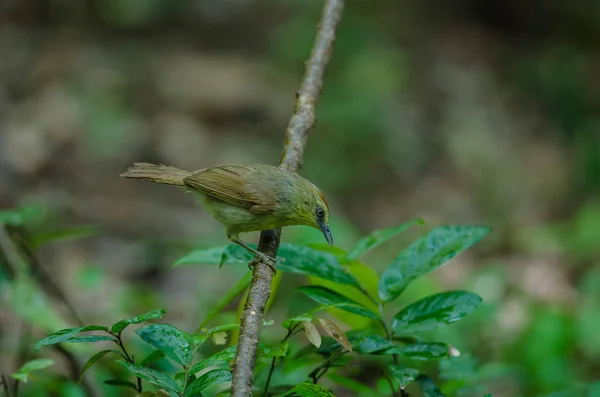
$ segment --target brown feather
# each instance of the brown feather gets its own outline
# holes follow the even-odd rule
[[[184,184],[203,193],[236,206],[248,209],[251,212],[258,214],[270,212],[277,203],[275,196],[269,191],[258,192],[248,181],[255,180],[254,176],[255,170],[251,167],[236,165],[224,165],[210,168],[197,172],[189,176],[184,179]]]

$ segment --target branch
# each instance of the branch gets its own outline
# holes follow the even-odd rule
[[[297,94],[295,109],[287,128],[283,152],[279,166],[295,173],[301,166],[303,154],[310,130],[315,125],[315,105],[322,88],[325,69],[330,59],[337,26],[341,18],[344,0],[326,0],[311,55],[306,65],[306,70],[301,87]],[[240,336],[233,364],[233,377],[231,391],[231,397],[242,397],[251,396],[254,367],[257,354],[257,348],[263,313],[271,293],[270,287],[273,274],[271,269],[265,264],[259,261],[255,266],[247,300],[241,317]],[[275,258],[280,243],[281,229],[262,231],[258,249],[270,256]]]

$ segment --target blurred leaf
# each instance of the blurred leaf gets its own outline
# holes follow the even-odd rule
[[[323,305],[332,305],[343,310],[362,316],[377,320],[380,317],[375,313],[355,301],[325,287],[319,286],[305,286],[298,288],[298,291],[306,295],[317,302]]]
[[[224,345],[227,343],[227,336],[228,336],[226,332],[217,332],[210,335],[213,342],[213,344],[217,346]]]
[[[189,366],[193,358],[198,347],[207,339],[207,335],[192,335],[178,329],[174,326],[170,324],[150,324],[135,331],[143,340],[151,345],[158,350],[164,352],[167,357],[184,366]]]
[[[195,374],[209,367],[227,364],[234,358],[236,350],[236,346],[231,346],[199,362],[192,366],[189,372],[191,374]]]
[[[403,250],[400,254],[384,272],[381,277],[379,285],[379,296],[384,301],[391,301],[401,294],[406,287],[415,279],[437,269],[452,258],[469,248],[488,234],[490,230],[486,227],[472,226],[445,226],[436,228],[410,245],[407,249]]]
[[[133,383],[129,381],[121,380],[104,380],[103,383],[111,386],[115,386],[128,388],[132,388],[132,389],[137,391],[137,386]]]
[[[301,397],[336,397],[333,393],[326,389],[322,386],[317,384],[307,383],[302,383],[293,387],[292,389],[285,393],[280,395],[279,397],[284,397],[297,395]]]
[[[142,366],[147,366],[152,363],[157,361],[165,357],[165,353],[159,350],[155,350],[149,354],[141,363]]]
[[[294,325],[298,323],[304,322],[308,322],[312,321],[313,317],[312,313],[305,313],[285,320],[282,322],[282,326],[287,329],[289,329]]]
[[[216,326],[207,330],[206,333],[210,335],[211,334],[227,331],[237,330],[241,327],[239,323],[233,323],[231,324],[227,324]]]
[[[213,319],[224,309],[240,294],[249,286],[252,278],[252,272],[245,272],[243,277],[229,290],[216,302],[210,305],[210,309],[207,314],[203,322],[200,327],[201,328],[207,324]]]
[[[345,389],[359,393],[365,393],[372,394],[373,390],[368,386],[353,379],[336,374],[337,373],[327,372],[326,377],[332,381]]]
[[[451,291],[432,295],[409,305],[396,314],[392,323],[392,328],[396,333],[428,331],[455,322],[459,320],[477,308],[481,302],[481,298],[477,295],[466,291]]]
[[[287,355],[289,347],[288,340],[280,343],[274,347],[270,347],[263,344],[259,342],[259,352],[269,357],[283,357]]]
[[[457,357],[449,357],[439,361],[438,364],[440,378],[446,380],[467,380],[473,378],[477,373],[477,360],[468,355]]]
[[[358,281],[348,272],[343,268],[335,256],[328,252],[315,250],[309,247],[282,243],[279,248],[278,257],[285,259],[277,264],[277,268],[283,271],[288,272],[305,275],[310,275],[342,284],[352,285],[359,287]]]
[[[334,339],[344,347],[347,351],[352,351],[352,347],[344,332],[332,321],[328,319],[322,318],[318,318],[319,325]]]
[[[36,218],[40,217],[42,213],[42,209],[40,207],[31,205],[22,206],[15,209],[7,210],[0,210],[0,224],[7,224],[13,226],[21,226]]]
[[[419,374],[419,370],[412,368],[408,368],[400,365],[389,363],[387,365],[390,372],[394,378],[400,385],[401,390],[403,390],[411,383],[416,379]]]
[[[87,335],[83,336],[76,336],[68,339],[63,342],[66,343],[89,343],[96,342],[113,341],[113,342],[117,340],[115,337],[106,335]]]
[[[245,265],[252,259],[254,255],[242,247],[236,244],[229,244],[229,245],[204,249],[199,249],[195,250],[176,261],[173,265],[173,267],[185,265],[195,265],[200,264],[217,265],[221,266],[225,264],[232,265]],[[254,249],[257,245],[250,244]]]
[[[159,319],[167,312],[163,309],[157,309],[144,313],[140,315],[121,320],[111,326],[111,332],[115,333],[119,333],[123,331],[128,325],[133,324],[139,324],[146,321],[154,319]]]
[[[83,327],[78,327],[76,328],[69,328],[60,330],[38,341],[35,345],[35,350],[38,351],[42,348],[51,345],[59,343],[71,338],[83,329]]]
[[[30,373],[34,371],[38,371],[49,367],[54,364],[54,360],[48,359],[33,359],[23,364],[16,372],[11,374],[11,377],[15,379],[24,383],[28,383]]]
[[[141,393],[136,395],[136,397],[172,397],[171,394],[163,389],[161,389],[157,391],[145,391]]]
[[[416,380],[419,387],[424,397],[446,397],[441,391],[435,384],[432,379],[424,375],[419,375]]]
[[[398,349],[397,348],[397,353],[405,357],[420,360],[427,360],[448,357],[449,353],[449,347],[447,344],[438,342],[419,342],[417,343],[411,344]]]
[[[69,240],[80,239],[90,237],[98,234],[100,230],[97,226],[82,226],[59,230],[47,233],[38,234],[33,237],[32,244],[34,248],[38,248],[46,244],[62,240]]]
[[[117,363],[122,366],[125,370],[138,377],[156,385],[166,390],[171,391],[175,393],[179,393],[179,388],[174,380],[163,374],[157,371],[147,367],[144,367],[127,362],[119,360],[118,359]]]
[[[87,370],[93,366],[97,361],[106,355],[112,352],[122,357],[122,355],[119,351],[115,350],[111,350],[110,349],[106,350],[103,350],[93,355],[84,365],[80,373],[79,380],[79,384],[83,378],[83,377]]]
[[[310,322],[303,322],[304,333],[309,342],[318,348],[321,344],[321,336],[316,326]]]
[[[207,387],[216,384],[230,381],[232,378],[231,372],[229,370],[219,369],[215,369],[204,374],[188,385],[184,393],[184,397],[192,397],[197,396]]]
[[[410,227],[414,225],[422,225],[426,222],[419,218],[410,221],[398,226],[389,228],[376,230],[372,232],[367,236],[358,241],[358,242],[350,251],[345,258],[350,261],[357,259],[361,256],[370,251],[408,229]]]

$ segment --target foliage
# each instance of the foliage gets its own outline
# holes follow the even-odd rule
[[[286,334],[280,342],[272,345],[261,344],[256,379],[267,379],[257,385],[261,395],[300,396],[329,396],[334,394],[322,383],[324,376],[348,387],[365,390],[368,386],[344,377],[341,369],[348,360],[373,360],[380,369],[378,377],[392,387],[387,393],[395,393],[417,384],[425,395],[443,395],[431,377],[424,375],[428,362],[451,357],[455,354],[451,346],[442,342],[421,340],[411,335],[445,326],[460,320],[482,304],[479,295],[464,291],[450,291],[427,296],[396,310],[390,305],[412,281],[442,266],[453,257],[473,245],[488,233],[488,229],[476,226],[447,226],[434,229],[402,251],[383,273],[379,281],[379,297],[370,293],[360,276],[351,273],[348,266],[365,253],[386,242],[416,221],[398,227],[374,232],[360,241],[348,252],[338,249],[334,251],[283,243],[278,255],[277,267],[285,272],[309,277],[318,284],[300,286],[296,291],[317,304],[310,310],[282,321]],[[166,312],[160,309],[117,321],[110,326],[96,325],[62,329],[38,341],[35,350],[61,343],[84,342],[111,342],[116,348],[101,350],[89,358],[82,371],[81,376],[106,356],[111,356],[122,369],[131,376],[133,380],[107,379],[106,383],[116,387],[132,388],[144,396],[143,381],[152,384],[164,393],[184,397],[202,395],[205,389],[220,385],[223,391],[231,378],[229,367],[235,353],[235,345],[227,347],[208,356],[198,359],[198,350],[210,340],[220,346],[223,333],[238,329],[239,324],[226,324],[189,333],[167,323],[156,323]],[[235,245],[204,250],[195,250],[176,262],[176,266],[207,262],[216,265],[244,264],[250,258]],[[135,330],[136,335],[154,349],[145,360],[136,360],[124,343],[123,334],[129,326],[150,322]],[[304,372],[304,381],[293,385],[270,385],[272,377],[278,366]],[[338,322],[351,314],[365,319],[367,326],[348,330]],[[309,344],[296,353],[296,360],[289,348],[290,338],[301,332]],[[156,367],[154,363],[165,358],[171,360],[171,369]],[[335,290],[319,284],[318,280],[326,280]],[[235,293],[226,295],[236,296],[240,287],[234,286]],[[327,310],[340,309],[331,313],[333,317],[327,315]],[[159,395],[157,390],[147,395]]]

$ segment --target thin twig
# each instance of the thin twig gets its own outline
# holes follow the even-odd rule
[[[301,167],[303,154],[310,129],[315,125],[315,105],[322,88],[325,69],[330,59],[337,26],[341,18],[344,0],[326,0],[311,55],[306,65],[306,70],[301,87],[297,94],[295,110],[287,127],[283,153],[280,162],[280,166],[292,172],[296,172]],[[235,357],[233,363],[233,375],[231,391],[231,397],[246,397],[251,395],[254,366],[257,354],[257,348],[263,313],[271,293],[270,286],[273,275],[270,267],[260,261],[254,268],[253,276],[244,310],[241,317],[240,335]],[[281,228],[262,232],[258,249],[262,252],[272,257],[276,257],[281,235]]]
[[[267,397],[268,395],[268,391],[270,384],[271,378],[276,366],[277,359],[278,357],[276,356],[274,357],[273,357],[268,375],[265,386],[263,397]],[[289,329],[286,335],[282,340],[281,343],[283,343],[289,339],[294,333],[295,335],[299,323],[297,323]]]
[[[3,388],[5,392],[6,397],[10,397],[9,389],[8,384],[6,378],[4,374],[0,374],[0,383],[2,383]]]

